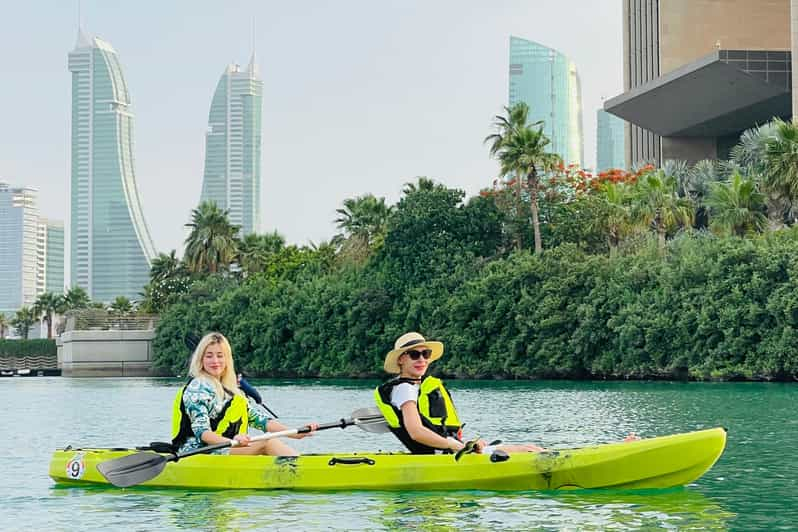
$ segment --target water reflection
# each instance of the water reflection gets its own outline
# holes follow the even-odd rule
[[[57,496],[78,496],[88,528],[101,522],[106,528],[131,525],[127,516],[137,516],[136,529],[145,528],[207,530],[249,530],[265,528],[314,530],[347,529],[479,530],[500,529],[518,530],[523,529],[557,530],[576,527],[583,530],[677,528],[681,530],[726,529],[736,516],[710,497],[691,489],[639,491],[518,492],[508,493],[467,491],[455,492],[343,492],[331,493],[232,491],[202,491],[160,490],[137,488],[128,490],[70,488],[53,490]]]

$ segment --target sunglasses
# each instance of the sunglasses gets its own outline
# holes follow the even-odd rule
[[[416,350],[409,350],[402,353],[406,355],[412,360],[419,360],[422,356],[425,360],[429,360],[430,356],[431,356],[432,350],[427,348],[428,349]]]

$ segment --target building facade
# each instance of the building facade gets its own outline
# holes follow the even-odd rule
[[[597,148],[596,171],[601,172],[615,168],[620,168],[627,169],[625,153],[626,124],[623,120],[601,109],[597,111]]]
[[[144,219],[134,171],[133,138],[134,117],[131,106],[131,99],[117,53],[109,43],[98,38],[90,38],[80,30],[75,49],[68,56],[69,69],[72,74],[71,175],[70,219],[71,283],[86,289],[92,299],[108,302],[121,295],[134,300],[139,299],[144,285],[148,282],[150,263],[155,253],[149,230]]]
[[[791,37],[791,4],[790,0],[623,0],[624,93],[605,102],[605,110],[628,121],[626,157],[628,165],[646,162],[659,164],[668,159],[679,159],[691,162],[706,158],[725,158],[744,130],[777,117],[790,118],[793,106],[792,79],[796,57],[790,52],[795,43]]]
[[[6,183],[0,182],[0,313],[11,314],[23,306],[30,306],[35,302],[37,295],[37,249],[38,221],[37,190],[26,187],[14,187]]]
[[[530,123],[542,120],[544,124],[544,132],[551,141],[551,151],[560,155],[566,164],[584,165],[583,144],[581,85],[577,69],[573,61],[558,51],[528,40],[510,36],[509,84],[509,105],[524,101],[529,107],[529,119]]]
[[[209,114],[205,146],[205,161],[201,201],[213,201],[221,208],[228,211],[231,223],[240,226],[240,235],[258,232],[260,223],[261,161],[261,119],[263,82],[259,79],[254,52],[248,67],[242,70],[238,65],[229,65],[222,74],[213,96]]]
[[[41,283],[37,290],[39,293],[47,291],[59,295],[63,294],[65,289],[64,274],[64,227],[62,222],[48,219],[40,218],[39,225],[39,253],[41,258],[36,262],[42,265],[44,272],[43,277],[39,276]]]

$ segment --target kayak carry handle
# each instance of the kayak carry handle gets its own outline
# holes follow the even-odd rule
[[[373,459],[366,457],[362,457],[342,458],[334,457],[329,460],[328,465],[333,466],[337,464],[354,465],[360,464],[364,464],[372,466],[376,463]]]

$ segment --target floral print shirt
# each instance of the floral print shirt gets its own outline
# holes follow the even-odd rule
[[[226,401],[232,397],[226,393],[224,398],[218,398],[213,385],[205,379],[195,377],[184,389],[182,401],[189,418],[194,436],[188,438],[186,442],[180,447],[179,452],[186,452],[206,445],[200,438],[205,431],[211,430],[210,419],[218,417],[222,410]],[[248,424],[265,432],[270,417],[247,397],[248,411]],[[219,454],[227,454],[229,448],[213,452]]]

